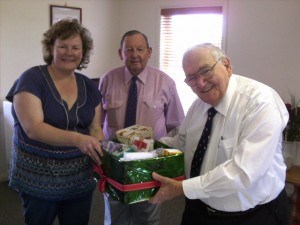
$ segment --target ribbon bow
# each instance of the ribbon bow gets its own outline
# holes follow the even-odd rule
[[[93,164],[93,171],[99,175],[100,177],[99,181],[98,182],[98,187],[99,191],[103,193],[104,191],[105,193],[106,181],[106,176],[105,176],[101,166],[96,166],[98,165]]]

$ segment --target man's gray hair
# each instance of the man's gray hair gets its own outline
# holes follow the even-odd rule
[[[215,45],[211,43],[201,43],[203,44],[198,44],[194,46],[193,46],[186,51],[184,55],[185,55],[192,50],[202,48],[210,49],[211,51],[211,53],[215,60],[220,60],[218,59],[226,57],[225,53],[218,47]]]

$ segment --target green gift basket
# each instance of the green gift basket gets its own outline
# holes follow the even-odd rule
[[[184,172],[184,160],[183,153],[159,157],[148,159],[128,161],[122,161],[119,159],[104,151],[104,155],[102,159],[102,166],[103,174],[101,175],[105,180],[105,192],[115,199],[126,204],[130,204],[147,200],[151,198],[158,191],[160,184],[159,182],[153,180],[152,176],[152,172],[155,172],[163,176],[179,180],[183,180]],[[155,148],[164,147],[168,147],[157,141],[153,144]]]

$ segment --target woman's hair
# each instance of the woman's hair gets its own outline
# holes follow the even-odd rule
[[[64,19],[57,22],[50,27],[43,35],[42,43],[43,51],[43,58],[45,62],[49,65],[53,62],[53,58],[52,51],[56,38],[57,39],[65,40],[71,37],[78,35],[81,37],[83,49],[83,56],[80,63],[77,68],[79,71],[83,68],[87,68],[87,65],[90,61],[90,57],[92,53],[93,47],[94,49],[93,40],[90,32],[85,28],[75,19]]]

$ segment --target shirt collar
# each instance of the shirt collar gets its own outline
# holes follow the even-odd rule
[[[138,80],[139,80],[144,84],[146,83],[147,77],[147,66],[146,66],[143,71],[139,74],[138,75]],[[127,68],[126,66],[125,68],[125,84],[129,83],[133,75],[130,72]]]
[[[225,94],[221,101],[215,108],[218,112],[224,116],[226,116],[229,108],[230,106],[231,100],[232,98],[237,85],[236,77],[233,73],[229,80],[228,86]]]

